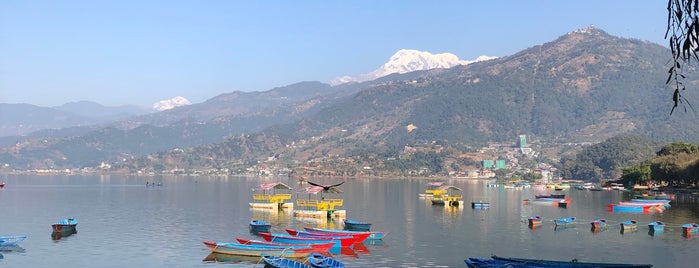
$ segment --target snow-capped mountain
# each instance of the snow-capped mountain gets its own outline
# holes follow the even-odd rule
[[[329,82],[332,85],[336,85],[351,82],[361,82],[373,80],[394,73],[404,73],[421,70],[427,70],[437,68],[450,68],[459,65],[466,65],[475,62],[489,60],[497,57],[481,56],[472,61],[461,60],[455,55],[450,53],[432,54],[428,52],[405,49],[401,49],[392,56],[389,61],[379,68],[369,73],[360,75],[355,77],[347,76],[339,77]]]
[[[159,111],[163,111],[175,108],[181,106],[191,105],[191,104],[188,100],[183,97],[179,96],[178,96],[168,100],[162,100],[157,102],[152,105],[153,109]]]

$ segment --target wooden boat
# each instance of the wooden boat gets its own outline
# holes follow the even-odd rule
[[[541,225],[542,223],[542,217],[541,217],[537,215],[536,216],[532,216],[528,218],[528,223],[530,226],[537,225]]]
[[[337,236],[344,236],[348,235],[355,238],[355,243],[360,243],[365,241],[372,233],[370,232],[355,231],[341,230],[328,229],[322,228],[306,227],[303,229],[312,234],[319,234]]]
[[[546,198],[563,199],[565,198],[565,194],[550,194],[546,195],[535,195],[536,200],[537,199]]]
[[[331,257],[326,256],[318,253],[313,253],[308,256],[308,262],[312,267],[321,268],[344,268],[345,266],[343,263]]]
[[[336,245],[332,242],[321,244],[295,244],[281,243],[271,242],[259,240],[240,238],[239,237],[235,239],[241,244],[246,245],[257,245],[280,246],[310,246],[318,252],[327,252]]]
[[[645,213],[649,213],[656,210],[652,209],[658,205],[650,205],[652,204],[645,205],[633,206],[617,204],[610,204],[606,207],[608,207],[608,211],[613,212],[626,212]]]
[[[487,202],[472,202],[471,204],[472,208],[477,209],[484,209],[489,208],[489,203]]]
[[[290,258],[304,258],[316,250],[309,245],[303,246],[279,246],[257,245],[246,245],[234,243],[205,241],[204,244],[211,252],[216,253],[244,256],[251,256],[258,257],[264,254],[275,256],[282,256]]]
[[[76,219],[72,218],[67,218],[59,221],[51,225],[54,232],[71,232],[76,230],[76,227],[78,223]]]
[[[266,268],[311,268],[313,266],[289,259],[270,255],[264,254],[261,256]]]
[[[11,236],[0,236],[0,246],[13,246],[18,244],[24,240],[25,240],[27,236],[25,235],[13,235]]]
[[[663,231],[665,226],[664,222],[660,221],[656,221],[648,224],[649,230],[650,231],[658,232]]]
[[[343,220],[344,224],[344,230],[361,231],[370,231],[371,223],[367,223],[354,220],[350,219],[345,219]]]
[[[699,233],[699,224],[695,223],[688,223],[682,225],[683,235],[688,236],[690,236]]]
[[[54,240],[59,240],[63,238],[66,238],[74,234],[77,234],[77,230],[72,230],[70,231],[65,231],[59,232],[53,231],[51,235],[53,241]]]
[[[259,235],[267,241],[272,242],[290,244],[317,244],[334,243],[334,247],[349,247],[357,241],[351,236],[296,236],[284,234],[274,234],[270,233],[260,232]]]
[[[251,233],[255,233],[256,234],[260,232],[270,232],[271,226],[271,224],[262,220],[252,219],[249,225],[249,229]]]
[[[591,222],[591,228],[594,229],[602,229],[608,227],[608,223],[607,223],[606,219],[596,219]]]
[[[288,229],[285,229],[288,234],[295,236],[329,236],[327,235],[333,236],[334,234],[323,233],[315,232],[311,232],[304,230],[298,230],[292,229],[286,228]],[[370,231],[370,235],[364,240],[380,240],[384,238],[389,232],[385,231]],[[347,231],[350,232],[357,232],[355,231]]]
[[[557,226],[562,226],[573,225],[576,219],[576,217],[568,217],[566,218],[555,219],[553,223]]]
[[[531,268],[548,267],[546,268],[563,267],[584,267],[607,268],[649,268],[654,265],[648,264],[636,264],[614,263],[603,263],[581,262],[576,259],[569,261],[540,260],[536,259],[508,258],[492,256],[491,259],[471,258],[464,260],[468,267],[472,268],[493,267]]]
[[[620,223],[620,224],[622,231],[629,230],[636,230],[637,228],[637,221],[633,220],[628,220]]]

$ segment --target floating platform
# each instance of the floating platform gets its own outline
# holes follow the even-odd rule
[[[249,204],[251,208],[270,209],[293,209],[295,204],[291,203],[249,203]]]
[[[342,218],[342,219],[346,218],[346,210],[324,211],[320,210],[294,210],[293,215],[295,216],[293,217],[312,218],[324,219],[331,218]]]

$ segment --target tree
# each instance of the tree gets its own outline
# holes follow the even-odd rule
[[[696,53],[699,51],[699,0],[668,0],[668,20],[665,38],[669,40],[669,45],[672,53],[673,63],[669,70],[669,75],[666,84],[672,84],[674,87],[673,100],[674,104],[671,110],[670,115],[681,103],[686,113],[687,107],[693,108],[686,98],[681,93],[686,89],[683,81],[685,77],[682,70],[683,65],[689,65],[693,59],[699,61],[699,54]]]

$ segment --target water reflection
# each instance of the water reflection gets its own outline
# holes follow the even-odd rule
[[[9,253],[13,252],[20,253],[24,253],[26,250],[22,247],[18,245],[13,245],[9,246],[0,246],[0,252]]]
[[[57,241],[68,237],[74,234],[77,234],[77,230],[75,229],[70,229],[72,230],[62,231],[56,231],[52,232],[51,236],[53,241],[57,242]]]
[[[240,256],[227,254],[215,253],[211,253],[205,257],[202,261],[210,263],[239,263],[260,264],[264,264],[261,257]]]

